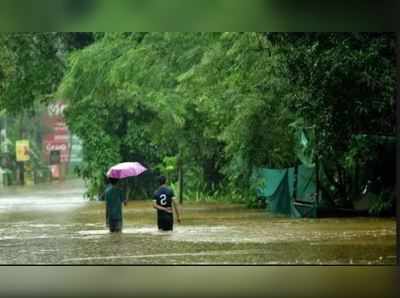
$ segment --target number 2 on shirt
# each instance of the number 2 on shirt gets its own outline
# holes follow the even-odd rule
[[[160,197],[160,204],[164,206],[165,206],[167,202],[166,203],[167,197],[165,194],[161,194]]]

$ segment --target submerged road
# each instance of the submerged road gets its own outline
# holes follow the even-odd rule
[[[272,215],[262,210],[251,210],[239,205],[209,203],[183,202],[183,224],[175,224],[173,232],[162,233],[157,231],[155,220],[155,213],[151,206],[151,201],[131,201],[124,210],[124,229],[122,234],[110,234],[104,224],[104,202],[88,201],[83,197],[84,185],[80,180],[72,180],[67,182],[28,187],[13,187],[0,189],[0,264],[396,264],[396,223],[394,218],[368,218],[364,217],[350,218],[294,219]]]

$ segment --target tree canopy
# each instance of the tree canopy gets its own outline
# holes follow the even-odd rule
[[[17,114],[21,107],[29,109],[36,100],[46,98],[46,94],[67,100],[68,106],[65,112],[69,128],[83,140],[84,160],[79,172],[89,183],[89,196],[95,196],[102,188],[105,170],[119,161],[138,160],[155,172],[161,171],[170,173],[174,181],[176,167],[184,168],[187,191],[224,192],[243,194],[250,188],[250,177],[255,168],[267,166],[274,168],[290,167],[299,163],[296,139],[300,130],[309,132],[313,148],[310,162],[321,161],[327,176],[335,183],[343,198],[348,198],[357,186],[352,180],[357,167],[375,157],[367,138],[356,137],[362,135],[395,135],[394,101],[396,88],[395,57],[395,35],[388,33],[274,33],[252,32],[191,33],[169,32],[129,32],[125,33],[88,33],[0,34],[0,107]]]
[[[71,103],[66,113],[71,127],[84,141],[86,162],[82,170],[85,177],[94,178],[98,186],[106,168],[115,162],[135,158],[155,169],[167,157],[176,157],[189,167],[188,175],[201,178],[200,185],[209,190],[228,186],[242,190],[249,186],[249,178],[255,166],[286,167],[296,163],[293,132],[288,127],[296,121],[306,127],[314,127],[319,158],[337,162],[343,169],[353,153],[361,154],[361,148],[355,148],[351,137],[356,134],[394,134],[394,95],[395,89],[394,36],[389,34],[306,34],[252,33],[228,33],[133,33],[103,34],[93,45],[71,54],[68,70],[59,90]]]
[[[22,110],[32,110],[35,101],[39,98],[44,99],[44,96],[49,94],[55,90],[63,74],[63,64],[60,58],[57,54],[57,45],[52,34],[43,33],[39,34],[27,33],[10,33],[8,34],[0,34],[0,107],[7,110],[10,114],[16,114]]]

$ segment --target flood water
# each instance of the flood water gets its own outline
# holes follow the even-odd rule
[[[363,217],[347,218],[291,219],[270,214],[262,210],[247,209],[243,206],[227,204],[186,202],[182,206],[182,224],[175,224],[173,232],[157,232],[155,212],[151,206],[151,201],[130,201],[124,209],[124,226],[122,234],[110,234],[105,226],[104,202],[90,201],[83,198],[84,186],[80,180],[73,180],[62,183],[27,187],[12,187],[0,189],[0,264],[396,264],[396,225],[395,218],[371,218]]]

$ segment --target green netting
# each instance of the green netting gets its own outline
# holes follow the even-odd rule
[[[297,188],[296,199],[299,201],[307,202],[312,203],[310,202],[315,202],[316,184],[316,173],[315,168],[310,168],[303,165],[298,166],[297,179]]]
[[[256,178],[257,176],[259,186],[257,189],[257,194],[259,197],[263,197],[267,198],[275,194],[276,191],[280,185],[286,174],[287,170],[285,169],[275,169],[261,168],[257,170]]]
[[[291,217],[300,218],[306,217],[310,217],[314,218],[317,217],[316,187],[316,172],[315,167],[308,167],[304,165],[300,165],[297,169],[297,183],[295,199],[291,203]]]
[[[257,195],[266,199],[267,205],[267,209],[273,213],[290,215],[291,211],[291,196],[289,188],[289,173],[288,169],[274,169],[262,168],[257,171],[257,178],[261,181],[260,186],[257,190]],[[292,182],[293,178],[290,179]]]
[[[296,168],[274,169],[263,168],[257,170],[257,196],[265,198],[267,203],[267,209],[274,213],[280,213],[289,215],[293,217],[316,217],[319,205],[325,206],[322,194],[320,193],[318,203],[316,193],[316,185],[315,148],[315,126],[306,126],[303,119],[299,119],[288,126],[293,130],[295,141],[294,150],[298,159],[303,163]]]
[[[257,195],[266,199],[267,209],[272,213],[289,215],[293,217],[317,217],[317,205],[315,193],[316,192],[315,177],[315,168],[309,168],[304,165],[300,165],[297,169],[297,177],[295,174],[295,168],[275,169],[262,168],[255,171],[257,172],[256,176],[258,180],[259,186],[257,189]],[[297,183],[296,192],[294,195],[295,183]]]
[[[292,217],[317,217],[318,211],[327,210],[334,208],[327,196],[320,192],[318,201],[317,202],[316,188],[315,145],[315,126],[306,126],[303,119],[299,119],[288,126],[293,130],[295,141],[294,150],[298,159],[303,163],[297,167],[297,172],[294,168],[276,169],[261,168],[257,170],[257,183],[259,186],[257,190],[257,195],[266,199],[268,210],[274,213],[280,213],[289,215]],[[355,135],[354,140],[367,140],[372,144],[376,143],[381,144],[391,143],[393,148],[393,144],[396,144],[397,139],[393,137],[388,137],[365,135]],[[321,184],[327,183],[326,176],[321,168],[319,176]],[[377,169],[379,167],[371,165],[371,169]],[[390,155],[391,153],[385,154]]]
[[[315,167],[314,159],[315,153],[314,147],[315,149],[315,130],[314,126],[306,126],[303,119],[299,119],[288,126],[293,130],[295,142],[294,150],[298,159],[302,162],[302,164],[308,167]]]
[[[294,193],[294,185],[296,180],[295,177],[295,169],[293,168],[289,168],[287,169],[288,173],[288,183],[290,198],[293,198],[294,196],[293,191]]]
[[[296,132],[297,140],[295,148],[296,155],[303,164],[309,167],[313,167],[315,166],[314,159],[314,130],[312,129],[308,129],[302,128],[304,129],[301,129]]]
[[[291,211],[290,204],[291,199],[290,198],[288,184],[288,175],[287,171],[286,171],[279,185],[274,193],[268,197],[267,196],[268,201],[267,208],[273,213],[277,213],[289,215]]]

